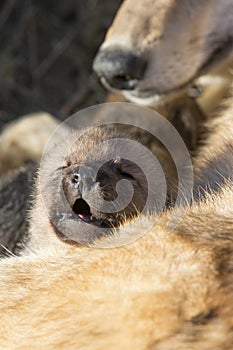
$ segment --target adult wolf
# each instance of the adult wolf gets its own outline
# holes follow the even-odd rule
[[[209,114],[213,111],[228,88],[231,79],[230,74],[233,58],[233,0],[206,0],[202,1],[188,0],[125,0],[118,13],[94,61],[94,68],[104,84],[110,89],[122,91],[127,99],[137,103],[149,106],[156,106],[166,100],[170,100],[187,90],[195,84],[204,89],[198,101],[205,112]]]
[[[147,234],[131,244],[112,249],[99,249],[65,243],[44,224],[46,217],[41,210],[32,210],[31,232],[37,233],[37,240],[19,257],[11,257],[0,261],[0,302],[1,316],[0,323],[1,345],[3,349],[72,349],[92,350],[105,349],[192,350],[206,350],[212,348],[216,350],[231,350],[233,339],[233,320],[232,316],[233,294],[233,279],[232,275],[233,257],[233,207],[233,188],[232,184],[233,162],[232,142],[233,128],[233,106],[229,106],[220,117],[209,122],[212,133],[196,160],[196,189],[201,186],[203,198],[202,202],[195,202],[188,208],[180,225],[172,232],[167,230],[167,224],[174,210],[164,212],[157,224],[150,228]],[[153,221],[153,215],[132,220],[128,229],[132,232],[139,234],[145,232]],[[110,237],[112,243],[126,233],[124,225],[117,235]],[[175,208],[175,215],[184,214],[184,208]],[[46,245],[42,239],[44,233],[48,234]]]
[[[33,252],[28,249],[25,256],[3,259],[0,263],[0,302],[1,316],[0,323],[1,345],[2,349],[40,349],[44,348],[52,350],[64,349],[96,350],[141,349],[156,350],[206,350],[212,348],[216,350],[231,350],[233,341],[233,320],[232,316],[233,294],[232,284],[233,244],[232,228],[233,224],[233,199],[232,176],[233,162],[232,151],[233,117],[232,110],[226,111],[224,117],[214,120],[212,136],[200,155],[200,179],[205,172],[211,176],[212,184],[204,175],[201,187],[212,185],[217,194],[206,195],[207,198],[200,203],[193,204],[187,211],[181,224],[172,232],[168,232],[166,228],[172,211],[164,212],[158,224],[151,228],[148,233],[133,243],[113,249],[101,249],[67,244],[43,226],[44,214],[35,212],[31,229],[36,230],[39,236]],[[130,232],[145,232],[154,217],[147,216],[139,220],[131,221]],[[46,231],[49,236],[45,243],[40,239]],[[177,208],[177,215],[183,212],[183,208]],[[111,236],[112,243],[120,237]],[[119,235],[124,235],[124,227],[119,231]],[[209,154],[213,141],[216,145]],[[216,188],[219,183],[221,189]]]
[[[232,235],[233,219],[233,190],[232,186],[233,160],[232,153],[233,121],[233,106],[229,107],[215,120],[209,122],[210,136],[196,159],[196,191],[202,190],[203,200],[199,203],[194,203],[187,211],[183,221],[173,232],[167,232],[166,224],[172,212],[163,213],[160,224],[152,228],[148,234],[129,245],[114,249],[97,249],[66,244],[58,239],[56,235],[51,237],[52,244],[36,246],[34,252],[27,252],[27,256],[14,257],[0,261],[0,296],[1,318],[0,322],[1,344],[3,349],[71,349],[96,350],[101,349],[196,350],[206,350],[212,348],[216,350],[231,350],[233,341],[233,324],[232,313],[233,295],[232,291],[233,239]],[[163,4],[170,5],[177,17],[177,23],[182,22],[172,5],[192,4],[193,8],[205,6],[218,6],[216,1],[181,1],[163,1]],[[145,221],[132,221],[131,229],[136,233],[147,228],[152,217],[145,217]],[[30,229],[45,230],[41,225],[41,211]],[[206,13],[199,23],[195,16],[196,26],[202,27],[202,22],[208,22]],[[215,17],[209,18],[209,26],[216,26]],[[230,14],[230,0],[228,10],[225,14],[227,24]],[[139,6],[139,2],[134,1],[132,11]],[[132,89],[138,89],[144,78]],[[159,100],[164,97],[156,91]],[[184,69],[185,74],[191,73],[188,69]],[[177,208],[178,215],[183,209]],[[143,7],[150,2],[144,1]],[[169,88],[165,93],[170,96]],[[223,66],[228,67],[224,59]],[[129,21],[129,27],[134,24]],[[224,5],[221,1],[219,8]],[[229,102],[232,106],[232,97]]]

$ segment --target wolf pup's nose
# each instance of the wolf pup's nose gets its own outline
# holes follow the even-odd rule
[[[75,171],[71,176],[71,186],[75,189],[79,190],[81,196],[84,193],[82,192],[87,192],[91,190],[96,181],[95,179],[96,175],[93,169],[89,167],[85,166],[81,166],[79,170]]]

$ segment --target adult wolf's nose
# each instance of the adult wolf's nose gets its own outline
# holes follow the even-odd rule
[[[93,68],[100,78],[103,84],[108,88],[112,88],[120,90],[131,90],[135,89],[143,75],[145,68],[146,63],[144,59],[131,53],[131,52],[120,49],[100,49],[94,60],[93,64]]]

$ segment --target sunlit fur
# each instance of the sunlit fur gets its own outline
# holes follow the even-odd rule
[[[129,226],[122,227],[119,234],[122,237],[141,232],[143,236],[133,243],[118,248],[106,249],[94,247],[80,247],[63,243],[53,237],[45,244],[34,246],[33,250],[28,250],[24,256],[7,258],[0,263],[0,294],[1,316],[0,322],[1,344],[2,349],[87,349],[100,350],[104,349],[197,350],[231,350],[233,342],[233,320],[232,316],[233,294],[233,187],[231,179],[233,153],[227,151],[232,144],[233,134],[233,117],[232,100],[228,100],[229,105],[220,117],[210,125],[211,135],[204,145],[196,162],[196,185],[198,189],[198,176],[206,171],[209,175],[201,180],[201,188],[213,184],[213,190],[187,208],[179,208],[164,213],[156,224],[144,235],[154,217],[143,217],[132,220]],[[167,224],[171,215],[178,216],[185,213],[183,220],[172,232],[168,230]],[[41,226],[43,235],[45,229],[43,225],[43,216],[37,218],[37,232]],[[228,179],[224,185],[217,175],[221,171]],[[224,159],[220,169],[215,166],[220,159]],[[220,181],[221,185],[217,191],[214,185]],[[112,237],[104,240],[111,240],[111,244],[118,237]],[[211,174],[215,177],[216,182],[210,182]],[[214,163],[210,169],[211,159]]]
[[[232,178],[233,102],[231,98],[219,118],[207,123],[211,134],[195,159],[195,190],[193,206],[164,212],[153,228],[148,229],[154,217],[140,217],[130,222],[129,226],[122,227],[116,237],[104,238],[113,244],[115,240],[141,233],[142,237],[133,243],[118,248],[106,249],[100,248],[101,242],[96,242],[97,247],[80,247],[63,243],[50,231],[46,244],[38,239],[36,244],[27,249],[21,257],[13,257],[0,261],[0,323],[1,347],[6,350],[39,349],[131,350],[210,350],[231,350],[233,342],[233,319],[232,315],[233,295],[233,191]],[[157,1],[151,3],[161,4],[161,15],[168,9],[173,14],[173,5],[182,4],[181,9],[190,4],[190,9],[199,4],[200,9],[194,23],[183,17],[183,21],[171,21],[171,27],[176,24],[180,33],[187,39],[191,32],[190,40],[197,38],[189,52],[182,49],[182,40],[179,40],[179,48],[182,52],[178,69],[185,69],[184,75],[190,73],[189,67],[195,70],[198,63],[205,53],[202,46],[202,34],[211,30],[223,32],[225,24],[232,24],[231,12],[227,10],[223,21],[219,22],[219,12],[212,12],[217,9],[221,10],[232,1]],[[141,28],[141,22],[135,26],[133,21],[126,17],[128,33],[124,30],[127,26],[117,25],[117,19],[108,35],[113,37],[115,29],[122,28],[126,47],[129,43],[128,36],[136,27],[135,38],[140,38],[140,32],[147,42],[157,41],[159,49],[161,32],[164,23],[161,19],[158,31],[152,31],[151,38]],[[177,84],[174,73],[165,69],[167,54],[160,62],[165,67],[156,71],[162,83]],[[119,15],[129,6],[127,13],[136,11],[140,2],[146,17],[151,10],[150,1],[139,2],[126,0]],[[44,218],[39,212],[37,218],[32,222],[39,235],[45,233]],[[167,226],[171,215],[179,216],[185,214],[182,222],[171,232]],[[170,50],[177,48],[177,39],[167,41]],[[209,98],[208,105],[212,109],[219,100]],[[210,5],[211,12],[202,10]],[[166,17],[157,15],[156,19]],[[146,24],[153,23],[153,19]]]
[[[43,112],[39,113],[34,113],[23,116],[17,120],[6,125],[0,136],[0,175],[24,165],[30,161],[37,162],[39,161],[44,147],[52,133],[58,124],[57,120],[47,113]]]

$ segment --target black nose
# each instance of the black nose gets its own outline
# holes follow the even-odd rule
[[[104,85],[108,88],[112,88],[122,90],[131,90],[135,89],[143,75],[145,68],[146,63],[144,59],[131,53],[121,49],[107,49],[103,50],[100,50],[94,60],[93,64],[93,68],[100,78]]]
[[[81,166],[78,170],[73,173],[71,177],[71,187],[79,191],[80,196],[81,196],[86,192],[90,191],[93,186],[95,183],[95,174],[93,169],[89,167],[85,166]]]

